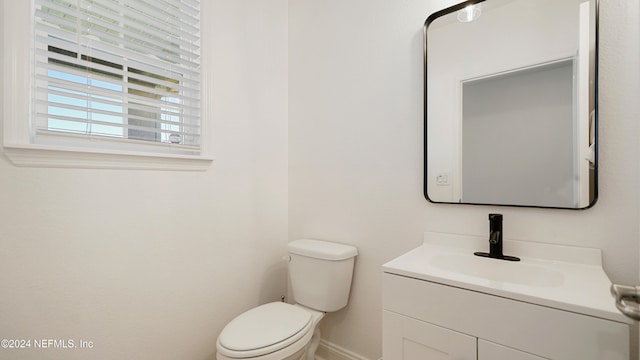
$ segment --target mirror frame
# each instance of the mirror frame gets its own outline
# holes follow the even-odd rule
[[[572,210],[585,210],[594,206],[597,202],[599,197],[598,190],[598,176],[599,118],[598,90],[599,86],[599,71],[598,67],[599,61],[599,0],[592,0],[595,5],[594,18],[595,16],[595,39],[594,44],[595,48],[593,68],[594,66],[594,96],[593,100],[594,102],[594,161],[593,198],[586,207],[578,207],[574,208],[536,205],[510,204],[485,203],[459,202],[451,202],[435,201],[430,198],[428,194],[428,140],[428,77],[427,44],[427,33],[429,25],[435,20],[440,17],[460,10],[468,6],[478,4],[487,0],[468,0],[435,12],[428,16],[424,24],[423,31],[423,112],[424,110],[423,133],[424,138],[423,145],[424,166],[423,173],[423,194],[426,200],[435,204],[448,204],[492,206],[551,209]]]

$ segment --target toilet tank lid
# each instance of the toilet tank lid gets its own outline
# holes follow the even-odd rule
[[[349,245],[325,241],[309,239],[302,239],[293,241],[288,244],[288,253],[293,254],[300,255],[319,259],[336,261],[351,258],[356,256],[358,252],[356,247]]]

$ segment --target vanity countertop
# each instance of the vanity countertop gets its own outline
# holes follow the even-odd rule
[[[504,254],[520,257],[522,261],[514,262],[474,256],[473,251],[488,251],[488,240],[482,237],[428,232],[422,245],[415,249],[390,261],[383,265],[384,272],[428,281],[521,301],[625,323],[633,322],[616,309],[614,299],[610,293],[611,282],[602,267],[600,249],[595,249],[504,239]]]

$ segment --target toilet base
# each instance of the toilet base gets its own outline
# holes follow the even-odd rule
[[[293,354],[289,356],[282,360],[306,360],[307,354],[307,353],[304,348]]]
[[[308,348],[306,352],[305,360],[315,360],[315,354],[319,345],[321,336],[321,332],[319,327],[319,323],[317,323],[314,330],[310,343],[309,342]]]

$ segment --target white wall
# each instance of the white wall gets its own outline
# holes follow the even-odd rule
[[[381,331],[380,268],[381,264],[419,245],[426,230],[483,235],[488,233],[487,212],[504,213],[505,237],[551,243],[602,248],[605,269],[615,282],[638,284],[639,195],[638,144],[639,43],[638,1],[601,1],[600,34],[600,167],[599,200],[593,209],[579,211],[430,204],[422,196],[423,147],[422,86],[422,24],[429,13],[456,1],[314,0],[290,0],[289,85],[289,238],[312,237],[354,243],[361,251],[356,263],[354,283],[350,306],[327,317],[322,328],[325,339],[371,359],[377,359],[381,353]]]
[[[203,44],[213,49],[213,74],[215,81],[213,89],[214,115],[206,120],[212,123],[215,162],[207,172],[178,172],[17,168],[0,154],[0,338],[21,339],[81,339],[94,341],[93,350],[0,350],[0,359],[215,359],[215,339],[224,325],[238,313],[258,304],[279,299],[286,290],[286,266],[281,260],[287,246],[287,1],[283,0],[219,0],[203,2],[211,21],[203,24]],[[3,0],[4,8],[20,0]]]

